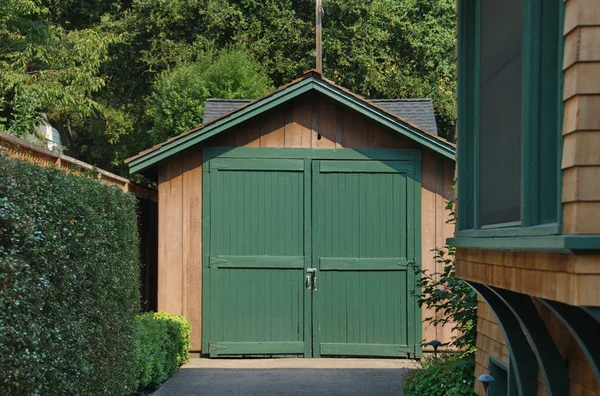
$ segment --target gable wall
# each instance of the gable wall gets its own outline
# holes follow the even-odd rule
[[[202,147],[197,147],[175,156],[159,166],[159,257],[158,280],[158,310],[182,315],[192,322],[192,351],[199,351],[201,344],[202,254]],[[339,105],[329,98],[318,95],[305,94],[285,104],[206,141],[206,146],[284,147],[289,148],[397,148],[418,149],[413,142],[353,111]],[[452,187],[455,163],[427,150],[422,153],[422,262],[424,268],[438,270],[431,251],[434,247],[444,246],[446,238],[452,236],[454,227],[445,223],[448,214],[444,209],[448,200],[453,199]],[[450,325],[443,328],[423,325],[423,338],[428,341],[436,339],[447,343],[451,338]],[[424,311],[423,318],[433,315]]]

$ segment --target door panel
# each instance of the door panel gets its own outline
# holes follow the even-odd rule
[[[410,297],[408,292],[409,282],[408,264],[411,260],[408,256],[409,230],[408,213],[412,213],[408,206],[408,188],[407,177],[410,167],[403,161],[376,162],[370,161],[317,161],[313,165],[313,261],[318,264],[318,288],[313,293],[313,351],[318,355],[406,356],[408,352],[414,352],[414,341],[410,340],[408,332],[409,318],[408,306]]]
[[[418,248],[415,219],[419,216],[414,161],[334,160],[267,158],[234,158],[216,157],[205,163],[205,216],[204,301],[206,315],[203,348],[213,356],[227,355],[380,356],[415,356],[418,341],[415,298],[408,292],[414,288],[414,275],[410,265]],[[307,283],[307,270],[317,268],[316,279]]]
[[[311,324],[306,322],[304,277],[305,257],[304,161],[279,159],[216,159],[210,163],[210,224],[211,228],[209,269],[211,276],[210,355],[271,354],[305,354],[305,326]]]

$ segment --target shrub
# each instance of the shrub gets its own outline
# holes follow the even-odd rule
[[[146,313],[138,315],[136,319],[137,381],[138,389],[148,387],[155,388],[167,379],[188,359],[190,344],[190,335],[191,327],[188,321],[179,315],[173,315],[162,313]]]
[[[408,376],[404,389],[405,396],[467,396],[474,395],[473,373],[475,368],[475,361],[473,352],[465,355],[445,355],[438,359],[435,358],[424,360],[423,365],[423,370],[415,371]]]
[[[88,394],[121,395],[135,388],[135,314],[139,311],[138,239],[135,198],[114,187],[106,186],[93,179],[66,173],[56,168],[45,168],[0,154],[0,374],[0,394],[11,395],[24,394]]]
[[[443,313],[438,317],[427,317],[423,320],[435,326],[439,325],[444,326],[450,323],[457,334],[449,344],[468,354],[474,352],[476,343],[477,305],[477,293],[464,281],[456,277],[455,247],[448,245],[434,249],[436,262],[444,267],[441,272],[430,273],[427,269],[415,268],[415,272],[419,275],[417,285],[421,291],[417,299],[419,306],[425,306],[433,311]],[[450,213],[450,218],[447,222],[454,223],[454,201],[449,201],[446,208]]]

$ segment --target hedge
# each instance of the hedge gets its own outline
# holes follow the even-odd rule
[[[88,394],[121,395],[135,390],[135,315],[139,310],[139,288],[138,239],[135,198],[114,187],[106,186],[91,178],[66,173],[56,168],[46,168],[11,158],[0,152],[0,374],[0,394]]]
[[[432,358],[423,361],[423,369],[415,371],[408,376],[404,389],[405,396],[420,396],[424,395],[433,396],[475,396],[474,390],[474,383],[475,357],[474,353],[466,353],[468,354],[444,355],[440,359]]]
[[[188,321],[179,315],[172,315],[164,313],[144,313],[136,317],[137,382],[138,390],[146,387],[155,388],[167,379],[188,359],[190,344],[190,335],[191,327]]]

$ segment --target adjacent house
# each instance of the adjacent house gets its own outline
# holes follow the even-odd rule
[[[457,273],[474,287],[480,296],[475,376],[489,372],[495,379],[489,395],[599,395],[600,388],[600,2],[596,0],[458,0],[458,221],[456,235],[449,242],[456,246]],[[476,391],[483,396],[483,386],[477,383]]]
[[[185,316],[192,324],[192,350],[209,356],[378,356],[421,357],[423,339],[450,341],[450,330],[422,324],[422,315],[415,298],[415,267],[437,270],[432,250],[452,235],[453,226],[446,224],[445,204],[451,199],[456,147],[438,136],[430,100],[369,101],[322,77],[317,71],[309,71],[302,77],[254,101],[211,100],[207,103],[204,124],[128,159],[131,172],[140,172],[157,181],[159,200],[157,309]]]

